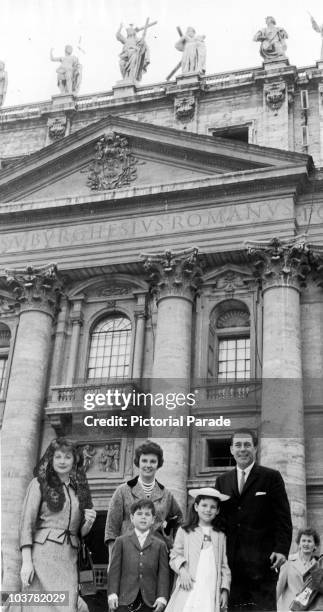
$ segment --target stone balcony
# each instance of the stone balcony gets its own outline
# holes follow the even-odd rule
[[[230,413],[245,410],[256,412],[260,411],[261,403],[261,394],[262,384],[261,379],[252,379],[248,380],[243,380],[223,382],[219,382],[203,380],[197,382],[194,386],[194,390],[196,397],[197,403],[194,411],[210,414],[216,409],[224,410],[227,408]]]
[[[102,399],[101,405],[96,403],[95,407],[89,409],[96,413],[101,413],[122,414],[120,402],[116,402],[108,401],[106,397],[107,392],[125,394],[140,393],[140,389],[137,380],[128,379],[126,380],[105,380],[83,381],[70,385],[56,385],[51,387],[45,409],[45,413],[48,417],[52,425],[59,435],[65,434],[67,429],[71,423],[75,424],[82,421],[85,414],[89,414],[85,408],[85,395],[97,396],[101,393],[106,399]],[[128,409],[134,408],[131,400]]]

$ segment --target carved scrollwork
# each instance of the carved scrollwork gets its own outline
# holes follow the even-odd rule
[[[21,309],[41,308],[55,315],[57,310],[58,301],[62,291],[62,287],[57,275],[57,268],[53,263],[36,268],[29,266],[23,269],[8,269],[4,271],[8,285],[11,287],[16,299],[17,303],[20,304]]]
[[[183,96],[175,98],[174,105],[175,115],[178,120],[185,121],[190,121],[194,117],[195,109],[195,98],[192,94],[188,96]]]
[[[128,185],[137,178],[137,165],[138,161],[131,152],[128,139],[112,131],[103,135],[99,140],[95,146],[95,156],[86,170],[82,170],[82,172],[88,172],[88,178],[87,183],[90,188],[97,191],[116,189]]]
[[[63,116],[58,116],[53,118],[49,118],[48,121],[48,133],[51,140],[55,141],[65,136],[67,124],[67,119],[65,115],[61,115]]]
[[[265,97],[268,107],[276,113],[282,105],[285,99],[286,95],[286,86],[284,82],[273,82],[275,83],[265,84],[264,89]]]
[[[281,285],[292,286],[297,289],[305,285],[307,276],[313,269],[317,269],[322,256],[320,251],[320,247],[308,243],[305,236],[298,236],[290,241],[282,241],[276,237],[269,241],[258,242],[248,241],[246,244],[248,251],[254,262],[256,272],[263,282],[264,287]]]
[[[144,266],[148,273],[149,271],[152,288],[158,299],[163,296],[172,295],[184,296],[192,299],[196,293],[201,283],[202,270],[197,248],[194,248],[176,252],[167,251],[159,255],[141,254],[145,259]]]

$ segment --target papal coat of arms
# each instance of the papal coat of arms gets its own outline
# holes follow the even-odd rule
[[[87,183],[92,190],[109,190],[118,188],[128,185],[137,178],[137,171],[136,167],[138,160],[132,155],[127,138],[126,138],[112,131],[105,134],[100,138],[95,147],[95,157],[88,167],[89,174]]]

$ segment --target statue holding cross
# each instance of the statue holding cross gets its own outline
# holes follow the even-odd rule
[[[123,47],[120,57],[120,69],[123,80],[133,83],[141,80],[144,71],[145,73],[150,62],[149,49],[145,41],[147,29],[157,23],[157,21],[150,23],[148,18],[144,26],[139,28],[133,26],[133,24],[129,24],[129,26],[126,30],[126,37],[121,33],[123,26],[122,22],[120,25],[116,35],[117,40],[122,43]],[[141,38],[137,38],[137,32],[143,31]]]

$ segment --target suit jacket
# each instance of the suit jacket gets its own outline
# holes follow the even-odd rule
[[[169,570],[167,548],[164,542],[160,539],[150,534],[148,534],[142,549],[135,533],[121,536],[117,538],[113,548],[111,562],[108,573],[108,595],[115,593],[119,596],[119,606],[124,605],[128,605],[135,601],[137,595],[140,589],[144,601],[148,606],[152,607],[157,597],[164,597],[167,601],[169,594]]]
[[[248,477],[241,495],[238,491],[237,472],[236,468],[218,477],[215,486],[221,492],[229,495],[230,499],[221,505],[221,512],[225,519],[227,527],[227,547],[228,561],[231,568],[243,565],[244,573],[255,579],[263,577],[270,572],[270,562],[269,557],[273,551],[288,555],[292,537],[292,526],[290,508],[282,476],[278,471],[255,464]]]

